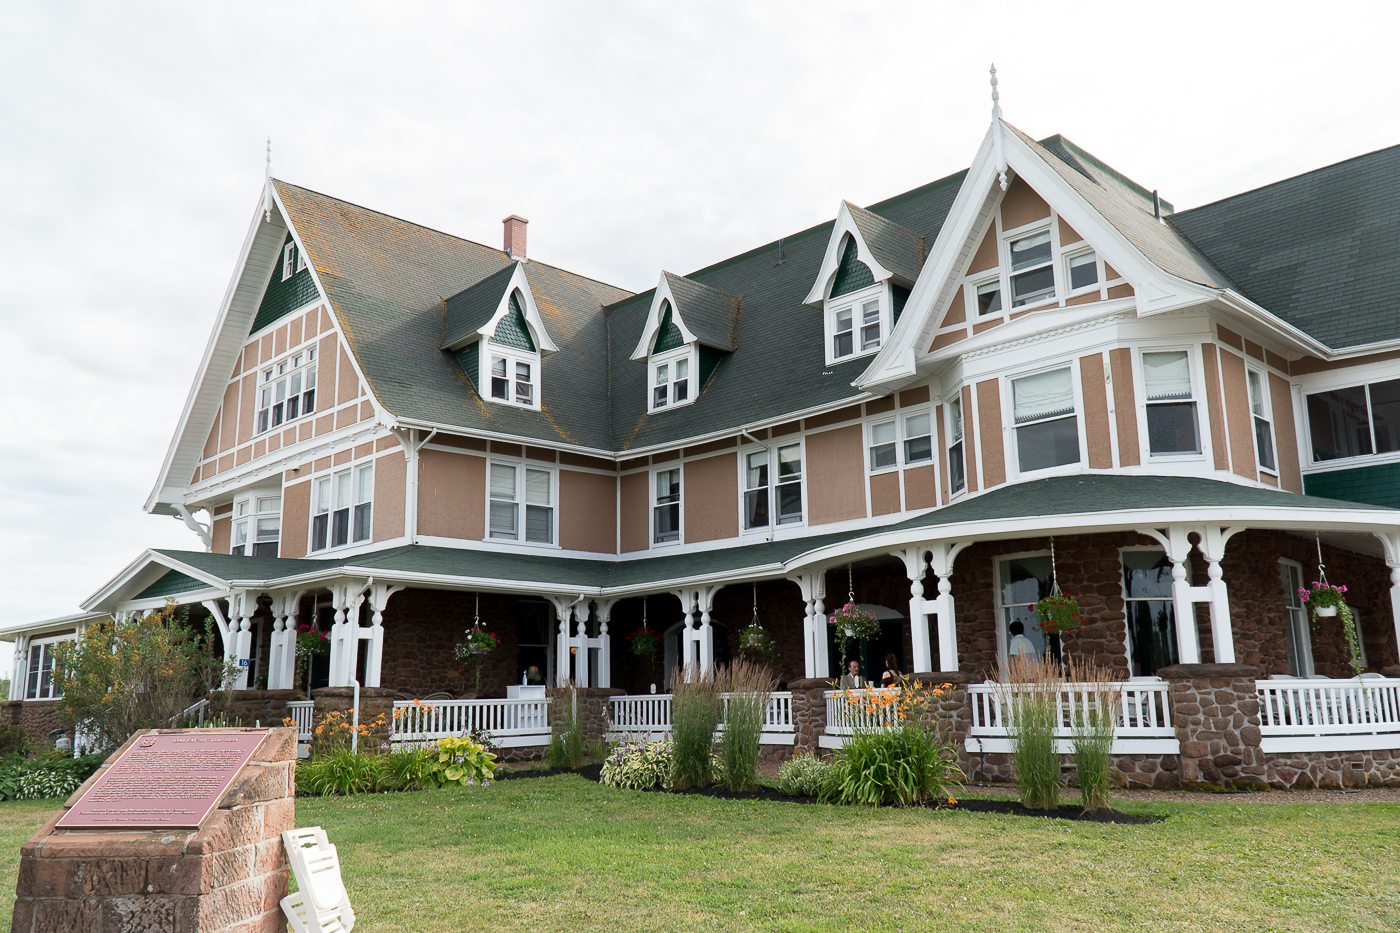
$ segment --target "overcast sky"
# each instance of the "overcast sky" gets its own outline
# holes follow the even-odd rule
[[[988,62],[997,62],[1006,119],[1037,138],[1060,132],[1182,209],[1399,142],[1394,4],[1302,4],[1148,3],[621,3],[64,3],[9,0],[0,21],[0,289],[0,627],[65,614],[148,547],[200,548],[199,540],[176,520],[142,513],[258,202],[267,135],[277,177],[497,247],[505,214],[529,217],[530,256],[637,291],[653,286],[661,268],[683,273],[832,217],[841,197],[866,205],[966,167],[989,123]]]

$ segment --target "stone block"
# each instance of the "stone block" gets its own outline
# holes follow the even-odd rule
[[[213,886],[213,856],[206,855],[151,860],[148,867],[148,880],[149,892],[157,894],[197,895],[207,893]]]
[[[147,887],[149,859],[131,857],[127,858],[106,858],[86,859],[76,865],[76,878],[81,895],[103,897],[142,894]]]
[[[178,902],[175,898],[158,896],[107,897],[102,903],[102,933],[177,933],[177,910]]]
[[[44,898],[28,902],[32,907],[32,933],[101,933],[101,903],[96,899],[66,899]],[[25,933],[23,927],[16,925],[12,927],[16,933]],[[17,902],[15,916],[21,913],[21,904]]]
[[[212,881],[214,887],[221,887],[245,880],[253,875],[256,845],[255,844],[216,853],[212,857]]]
[[[290,761],[294,763],[297,758],[297,729],[290,727],[279,727],[270,729],[269,734],[253,757],[253,761]]]
[[[295,766],[295,761],[276,761],[272,762],[250,762],[232,783],[222,799],[219,807],[226,808],[283,798],[291,795]]]

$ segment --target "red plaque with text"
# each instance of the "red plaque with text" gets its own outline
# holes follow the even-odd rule
[[[221,800],[228,787],[268,735],[267,730],[230,732],[191,730],[187,732],[145,735],[134,742],[110,765],[56,824],[61,829],[197,829]]]

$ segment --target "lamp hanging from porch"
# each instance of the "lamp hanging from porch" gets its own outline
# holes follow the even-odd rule
[[[757,584],[753,583],[753,613],[751,622],[740,635],[739,654],[744,659],[754,663],[762,663],[772,658],[774,651],[771,636],[761,625],[757,607]]]
[[[1051,592],[1036,603],[1039,630],[1047,634],[1064,634],[1081,628],[1087,621],[1076,596],[1064,593],[1058,584],[1057,565],[1054,539],[1052,535],[1050,539],[1051,583]]]
[[[1349,656],[1348,662],[1359,679],[1365,667],[1361,652],[1355,617],[1345,598],[1347,586],[1330,584],[1327,578],[1320,545],[1320,533],[1315,531],[1315,541],[1317,552],[1318,579],[1313,582],[1310,588],[1299,587],[1298,592],[1300,597],[1311,611],[1314,632],[1320,631],[1320,619],[1338,618],[1342,625]]]

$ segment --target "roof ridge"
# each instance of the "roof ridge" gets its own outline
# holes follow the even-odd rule
[[[491,247],[483,243],[436,228],[354,202],[299,185],[274,177],[271,181],[332,201],[384,217],[455,240],[485,249],[517,262],[522,261],[513,257],[504,250]],[[600,279],[537,260],[524,260],[571,276],[600,284],[629,294],[633,294],[626,289]]]
[[[1322,172],[1375,156],[1393,150],[1400,149],[1400,143],[1397,143],[1321,166],[1229,195],[1183,210],[1174,211],[1173,216],[1179,216],[1224,203],[1228,201],[1304,178]]]

